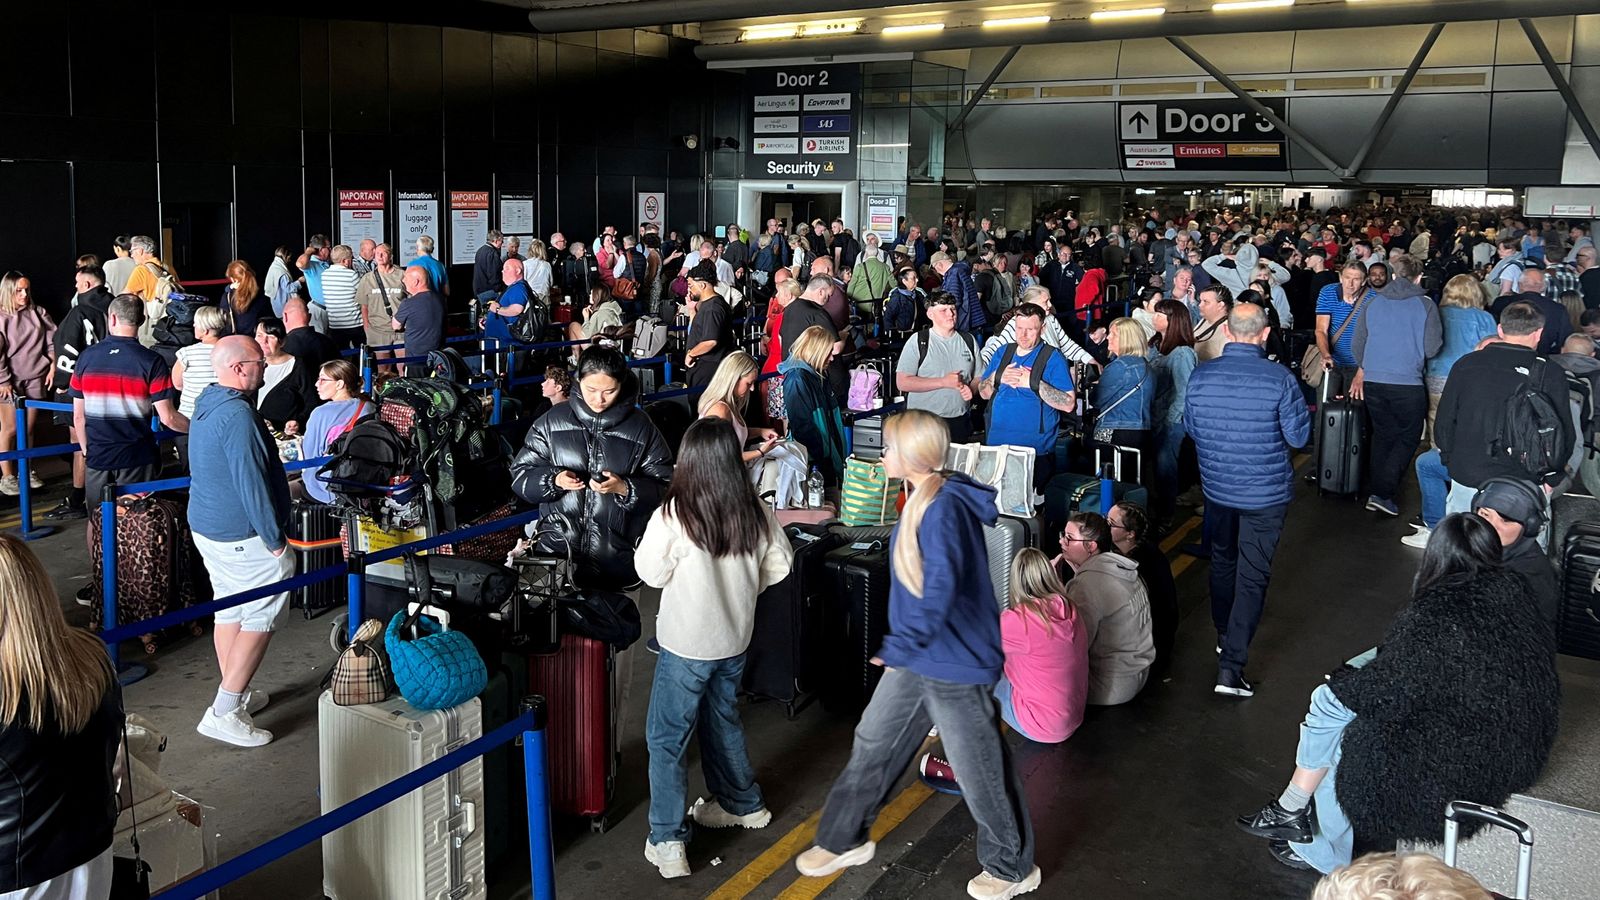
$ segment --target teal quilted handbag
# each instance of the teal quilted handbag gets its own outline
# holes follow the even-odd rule
[[[446,709],[461,704],[483,692],[488,682],[485,663],[465,633],[444,630],[437,620],[421,614],[420,609],[408,618],[406,611],[397,612],[386,627],[385,641],[396,685],[403,698],[419,710]]]

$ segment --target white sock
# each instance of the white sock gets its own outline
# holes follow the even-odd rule
[[[212,709],[213,713],[218,716],[224,716],[239,708],[242,704],[243,692],[231,692],[219,687]]]

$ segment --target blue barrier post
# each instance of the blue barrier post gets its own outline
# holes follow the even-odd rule
[[[35,528],[33,523],[31,489],[31,460],[26,454],[18,457],[20,535],[26,540],[33,540],[47,536],[55,532],[55,527],[45,527]],[[28,450],[27,415],[27,398],[14,393],[16,426],[15,448],[20,452]]]
[[[109,630],[117,625],[116,591],[116,486],[107,484],[101,499],[102,603],[102,629]],[[120,665],[119,647],[114,643],[107,647],[114,668]]]
[[[364,620],[364,607],[366,555],[365,551],[355,550],[350,553],[348,561],[347,590],[348,599],[347,612],[348,617],[347,628],[347,640],[353,642],[357,631]]]
[[[551,829],[545,737],[547,717],[544,697],[536,695],[522,699],[522,710],[532,716],[532,722],[522,735],[524,769],[526,791],[532,897],[536,900],[555,900],[554,850]]]
[[[363,393],[370,396],[373,389],[373,375],[368,348],[364,345],[359,348],[358,364],[362,379]]]
[[[1106,463],[1102,467],[1100,474],[1100,512],[1103,517],[1108,517],[1114,503],[1114,470],[1112,464]]]
[[[663,364],[663,384],[669,384],[673,383],[673,364],[669,353]]]

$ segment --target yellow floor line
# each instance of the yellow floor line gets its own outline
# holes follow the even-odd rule
[[[1183,555],[1183,557],[1175,562],[1172,566],[1172,576],[1175,580],[1192,565],[1196,562],[1197,557],[1187,555]]]
[[[818,810],[786,834],[760,855],[707,896],[707,900],[739,900],[758,887],[800,852],[808,848],[814,839],[821,811]]]
[[[897,827],[933,795],[934,791],[919,780],[915,780],[880,812],[870,832],[871,840],[881,842]],[[825,877],[815,878],[800,876],[778,895],[778,900],[809,900],[818,896],[845,873],[841,871]]]
[[[1170,534],[1161,542],[1160,547],[1163,553],[1170,554],[1174,548],[1180,545],[1184,540],[1196,527],[1200,525],[1202,520],[1196,516],[1192,516],[1176,530]]]

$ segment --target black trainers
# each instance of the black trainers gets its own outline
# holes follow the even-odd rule
[[[1215,694],[1246,698],[1252,697],[1254,692],[1253,687],[1244,678],[1241,673],[1220,669],[1214,690]]]
[[[69,498],[64,500],[57,506],[44,514],[45,519],[55,521],[86,519],[87,509],[84,504],[74,504]]]
[[[1281,864],[1292,869],[1301,870],[1309,870],[1314,867],[1296,854],[1289,843],[1281,840],[1274,840],[1269,843],[1269,851],[1274,859]]]
[[[1295,843],[1304,843],[1312,840],[1311,805],[1294,812],[1283,808],[1275,799],[1254,813],[1237,817],[1236,824],[1248,834],[1258,837]]]

